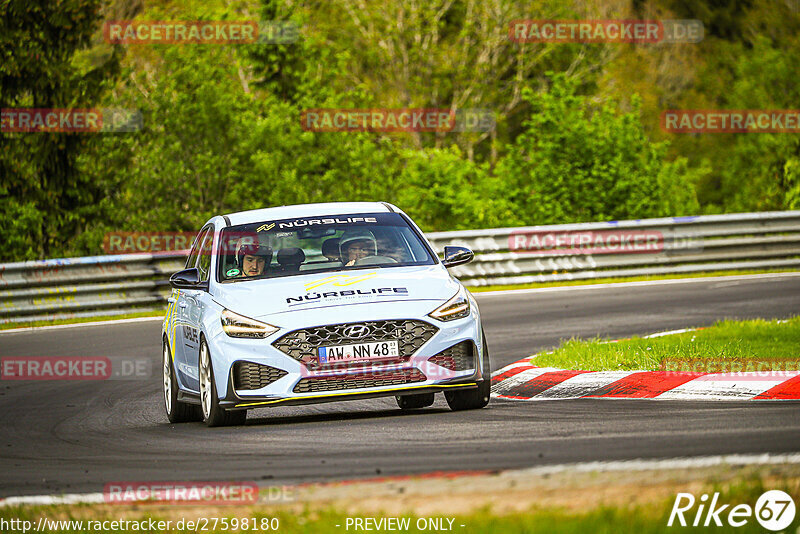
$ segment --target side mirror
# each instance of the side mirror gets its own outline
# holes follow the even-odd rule
[[[471,261],[474,257],[473,251],[468,248],[459,246],[446,246],[444,249],[444,257],[442,264],[447,268],[453,267],[459,265],[465,264]]]
[[[175,272],[169,279],[170,284],[173,288],[180,289],[208,290],[208,282],[200,280],[200,271],[196,268],[191,268]]]

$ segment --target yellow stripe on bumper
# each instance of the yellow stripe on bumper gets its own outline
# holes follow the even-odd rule
[[[315,395],[299,397],[292,397],[260,402],[236,404],[235,408],[275,404],[288,401],[296,400],[345,396],[374,393],[378,393],[388,391],[404,390],[422,388],[437,388],[460,387],[477,386],[477,383],[462,383],[458,384],[432,385],[400,386],[373,392],[365,391],[359,391],[320,395]]]

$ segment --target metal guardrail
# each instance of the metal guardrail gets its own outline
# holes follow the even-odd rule
[[[452,269],[453,274],[469,286],[502,285],[614,277],[751,269],[800,269],[800,211],[787,211],[621,221],[431,233],[426,235],[440,255],[447,244],[467,246],[477,253],[473,262]],[[169,275],[183,266],[185,257],[144,254],[84,257],[0,264],[0,324],[64,318],[127,314],[133,312],[159,310],[165,307]],[[659,236],[657,251],[618,254],[610,250],[600,253],[595,250],[519,250],[514,243],[519,235],[564,235],[611,231],[645,232]]]

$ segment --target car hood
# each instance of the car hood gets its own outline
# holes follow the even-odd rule
[[[397,306],[403,303],[421,302],[423,309],[433,309],[432,301],[446,301],[457,292],[459,285],[441,265],[398,267],[306,274],[287,277],[221,284],[214,298],[221,305],[237,313],[255,318],[327,308],[335,314],[358,307],[374,310],[376,305]]]

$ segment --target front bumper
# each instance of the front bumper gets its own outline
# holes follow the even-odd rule
[[[284,329],[265,340],[233,339],[221,332],[209,341],[221,405],[227,409],[244,409],[277,405],[297,405],[412,394],[435,393],[455,389],[474,389],[486,378],[481,373],[484,355],[482,334],[477,306],[469,316],[455,321],[442,322],[426,317],[425,321],[436,327],[437,331],[405,361],[382,364],[376,361],[364,366],[343,369],[327,370],[308,366],[275,347],[274,342],[299,328]],[[234,375],[234,364],[245,362],[268,367],[278,372],[279,377],[264,387],[256,389],[238,389]],[[441,365],[441,355],[456,345],[472,347],[472,366],[456,370]],[[365,381],[372,379],[372,375],[383,377],[389,376],[389,380],[377,380],[374,386],[365,385]],[[325,386],[301,387],[301,381],[305,384],[322,382]],[[395,376],[412,376],[406,379],[392,380]]]
[[[377,388],[370,391],[358,390],[324,393],[326,394],[298,395],[287,397],[241,398],[231,388],[232,398],[220,399],[220,405],[226,409],[246,409],[276,405],[300,405],[342,401],[347,400],[358,400],[399,395],[434,393],[455,389],[476,389],[479,383],[475,381],[468,381],[449,384],[417,385]]]

